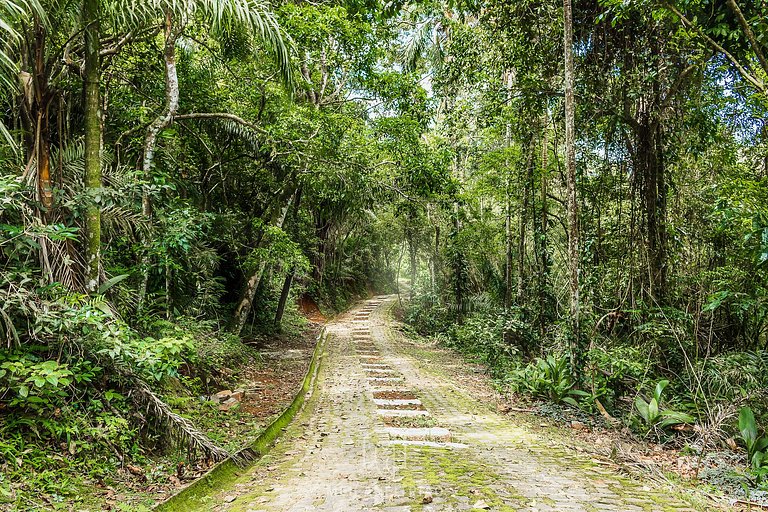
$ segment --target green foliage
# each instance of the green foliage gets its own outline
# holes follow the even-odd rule
[[[190,336],[183,335],[179,337],[166,337],[158,339],[150,337],[143,338],[115,339],[113,344],[100,350],[99,353],[109,356],[112,360],[119,360],[132,366],[142,376],[159,382],[168,377],[178,376],[178,370],[180,365],[192,357],[194,345]]]
[[[759,434],[754,414],[751,408],[743,406],[740,410],[738,423],[740,438],[744,444],[747,452],[748,460],[759,481],[768,473],[768,437]]]
[[[416,330],[419,334],[426,336],[441,332],[452,323],[453,316],[450,311],[445,305],[441,303],[440,297],[430,294],[420,294],[415,297],[415,300],[407,304],[404,316],[405,321]]]
[[[604,346],[596,345],[587,353],[586,367],[589,371],[589,375],[586,380],[591,387],[592,394],[602,402],[605,407],[612,408],[618,406],[620,399],[634,391],[634,383],[642,381],[651,369],[651,362],[640,347],[616,344],[611,346]]]
[[[683,412],[668,408],[662,407],[662,394],[664,390],[670,383],[668,380],[660,380],[654,388],[651,399],[647,402],[639,393],[634,402],[635,408],[637,412],[642,420],[647,432],[657,429],[664,429],[676,425],[693,423],[695,418]]]
[[[554,355],[550,354],[544,358],[539,357],[523,369],[512,372],[509,377],[510,388],[517,392],[526,393],[538,398],[544,398],[558,404],[564,403],[576,407],[580,407],[577,399],[589,396],[586,392],[573,388],[576,384],[573,380],[569,365],[569,358],[565,355]]]
[[[449,346],[454,347],[487,365],[495,377],[502,378],[508,371],[517,367],[520,351],[519,347],[512,343],[510,336],[509,322],[504,314],[494,314],[475,314],[469,317],[460,325],[455,326],[451,332]]]
[[[61,398],[68,397],[71,392],[70,386],[73,381],[73,373],[67,364],[61,364],[52,360],[36,362],[34,358],[27,354],[8,354],[2,357],[3,361],[0,365],[0,382],[4,388],[15,394],[7,404],[12,407],[16,406],[26,409],[33,409],[38,410],[50,408],[61,402]],[[85,373],[78,372],[77,377],[78,381],[86,381],[92,378],[93,372]]]
[[[698,361],[694,372],[686,372],[685,377],[690,382],[693,389],[699,389],[692,384],[699,382],[703,393],[708,397],[716,397],[729,400],[734,400],[743,396],[748,396],[768,386],[768,376],[764,370],[768,364],[768,351],[759,350],[757,351],[734,351],[716,355],[705,360]]]

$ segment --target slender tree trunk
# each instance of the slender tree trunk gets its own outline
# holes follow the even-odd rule
[[[100,45],[99,22],[100,0],[83,0],[83,18],[85,41],[85,106],[84,110],[85,124],[85,186],[88,197],[88,203],[86,211],[86,274],[85,287],[87,292],[93,293],[99,288],[100,264],[101,226],[99,192],[102,186],[101,151],[101,110],[100,87]]]
[[[151,177],[151,170],[155,152],[157,139],[160,133],[172,123],[179,106],[179,86],[175,52],[175,44],[181,29],[174,26],[174,21],[170,10],[166,15],[164,53],[165,75],[165,110],[148,126],[144,142],[144,153],[142,163],[143,178],[148,182]],[[145,185],[142,201],[143,214],[148,217],[152,214],[151,199],[149,193],[149,186]]]
[[[283,318],[293,280],[295,275],[295,269],[292,267],[285,277],[275,316],[275,325],[279,326]]]
[[[415,236],[411,228],[408,238],[410,269],[410,285],[409,296],[410,300],[413,300],[415,293],[417,274],[417,253],[416,249]],[[415,222],[415,218],[414,220],[411,222]]]
[[[530,199],[533,182],[534,148],[535,148],[533,135],[531,137],[526,165],[522,179],[522,196],[519,220],[519,226],[517,264],[517,269],[518,275],[516,300],[521,306],[524,302],[525,284],[526,232],[531,200]]]
[[[174,27],[174,21],[170,11],[166,14],[165,31],[164,58],[165,68],[165,104],[164,111],[148,126],[144,142],[144,152],[142,162],[142,172],[145,183],[142,195],[142,214],[147,218],[152,217],[152,208],[150,191],[151,173],[158,135],[173,122],[173,118],[179,108],[179,86],[175,54],[175,44],[181,30],[180,27]],[[149,267],[151,263],[149,257],[145,256],[143,260],[144,273],[139,292],[138,309],[142,310],[147,291],[150,271]],[[145,239],[145,249],[148,249],[150,241]]]
[[[666,261],[667,257],[666,222],[666,190],[662,135],[659,124],[651,110],[650,100],[642,98],[635,127],[635,148],[634,163],[645,230],[645,246],[646,258],[645,277],[640,280],[643,285],[643,296],[651,306],[663,303],[666,294],[667,276]]]
[[[504,279],[504,305],[507,310],[512,306],[512,272],[514,256],[513,253],[512,213],[511,194],[511,171],[507,165],[506,171],[505,202],[505,256]]]
[[[548,179],[548,117],[545,111],[543,120],[540,185],[540,208],[538,220],[535,226],[535,240],[537,244],[536,251],[539,268],[538,273],[539,328],[540,336],[545,337],[550,309],[550,281],[549,277],[550,267],[550,258],[548,250],[548,201],[547,197]]]
[[[236,335],[240,335],[251,311],[256,292],[266,269],[268,261],[265,259],[260,261],[248,279],[233,317],[232,328],[232,333]],[[293,200],[295,192],[289,196],[282,209],[275,223],[275,227],[282,228]]]
[[[456,305],[456,318],[458,324],[463,325],[465,309],[465,303],[466,273],[463,250],[460,249],[460,243],[459,239],[462,228],[462,224],[460,215],[461,211],[461,207],[458,200],[455,200],[453,204],[454,213],[453,211],[454,230],[451,235],[454,255],[452,263],[454,278],[454,293]],[[454,158],[454,174],[457,178],[459,183],[463,183],[463,172],[461,172],[458,153]]]
[[[277,308],[274,322],[276,326],[280,326],[284,314],[293,280],[294,280],[296,271],[295,267],[292,267],[288,272],[285,278]],[[300,186],[295,193],[295,202],[292,217],[294,223],[297,220],[302,196],[303,187]]]
[[[576,184],[575,129],[574,71],[573,52],[573,27],[572,4],[571,0],[564,0],[564,51],[565,71],[564,75],[565,97],[565,142],[567,185],[568,250],[570,297],[571,349],[571,363],[572,371],[576,377],[580,378],[582,363],[582,351],[580,335],[579,263],[579,219]]]
[[[48,89],[49,73],[46,58],[46,29],[35,16],[35,43],[33,53],[34,65],[33,63],[34,76],[30,75],[28,85],[32,91],[24,91],[32,100],[31,112],[36,114],[35,139],[35,147],[34,154],[36,159],[38,190],[40,201],[47,210],[53,203],[52,183],[50,169],[50,133],[49,108],[52,95]]]
[[[428,222],[432,225],[435,234],[434,245],[432,249],[432,253],[429,257],[429,267],[430,287],[430,291],[433,296],[436,292],[437,288],[436,276],[437,270],[438,242],[439,244],[437,220],[434,216],[433,211],[433,205],[429,202],[426,209]]]
[[[505,187],[505,258],[504,281],[504,306],[508,311],[512,304],[512,272],[514,255],[513,254],[512,210],[512,185],[511,181],[512,172],[509,157],[505,161],[505,170],[506,174]],[[512,88],[514,80],[514,73],[506,70],[504,78],[508,104],[512,102]],[[512,126],[511,121],[507,119],[505,125],[505,138],[504,143],[508,152],[512,145]]]

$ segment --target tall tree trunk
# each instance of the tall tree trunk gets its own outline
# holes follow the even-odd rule
[[[268,260],[264,259],[259,262],[254,270],[250,275],[248,279],[233,317],[232,326],[231,330],[233,334],[240,335],[251,311],[253,303],[256,293],[267,266]],[[288,197],[288,199],[283,206],[275,223],[275,227],[282,228],[296,192]]]
[[[315,229],[318,239],[316,252],[312,257],[312,278],[319,287],[322,283],[324,278],[328,240],[332,225],[331,221],[325,218],[322,213],[318,213],[315,222]]]
[[[549,275],[551,263],[548,248],[548,206],[547,202],[548,174],[548,117],[545,111],[543,122],[540,179],[540,201],[539,214],[534,226],[537,261],[538,265],[538,278],[537,291],[539,306],[539,330],[541,337],[545,336],[550,316],[550,282]]]
[[[410,229],[408,238],[410,269],[410,284],[409,297],[412,301],[415,295],[415,290],[417,278],[417,254],[415,238],[414,229]],[[414,218],[411,222],[415,222]]]
[[[142,165],[143,178],[146,182],[142,195],[142,212],[147,219],[153,215],[150,192],[151,172],[158,135],[173,122],[173,118],[179,108],[179,86],[175,54],[175,44],[182,27],[175,27],[172,14],[169,10],[166,15],[165,28],[164,60],[165,66],[165,105],[164,110],[149,126],[145,135]],[[142,310],[147,291],[150,271],[148,267],[151,263],[147,255],[143,259],[144,273],[139,292],[138,309]],[[148,251],[149,240],[145,240],[145,247]]]
[[[174,21],[170,11],[166,14],[165,31],[164,58],[165,70],[165,104],[164,111],[148,126],[144,142],[144,151],[142,163],[142,169],[144,180],[149,181],[151,177],[151,169],[155,153],[157,138],[161,132],[171,124],[179,106],[179,86],[175,52],[175,43],[182,28],[174,26]],[[142,200],[142,208],[145,216],[150,217],[152,210],[148,184],[145,187]]]
[[[464,319],[467,282],[466,284],[467,277],[463,251],[460,247],[460,235],[462,228],[461,215],[461,207],[457,198],[453,204],[453,215],[454,229],[451,235],[453,248],[452,261],[454,280],[454,293],[456,305],[456,318],[459,325],[463,324]],[[454,166],[453,173],[457,178],[458,183],[463,183],[463,173],[460,166],[458,151],[454,158]]]
[[[528,156],[525,166],[524,173],[521,178],[522,185],[522,195],[519,219],[518,249],[517,260],[517,271],[518,275],[516,299],[519,305],[524,304],[525,286],[526,281],[525,270],[526,244],[526,235],[527,225],[531,200],[530,199],[533,186],[533,175],[534,155],[535,147],[533,133],[528,146]]]
[[[571,368],[575,377],[580,378],[582,363],[582,352],[580,332],[579,264],[579,219],[576,184],[575,133],[574,65],[573,58],[573,25],[572,4],[571,0],[564,0],[564,52],[565,70],[564,74],[565,100],[565,139],[567,190],[568,246],[569,279],[570,291],[571,355]]]
[[[512,276],[513,258],[512,205],[512,175],[511,164],[508,157],[505,160],[505,170],[506,174],[505,187],[505,257],[504,280],[504,306],[508,311],[512,304]],[[514,81],[514,72],[510,70],[505,71],[503,79],[505,83],[508,107],[512,100],[512,89]],[[512,145],[512,127],[511,120],[507,119],[505,123],[505,134],[504,145],[508,152]]]
[[[512,304],[512,280],[512,272],[514,256],[513,251],[512,212],[511,185],[511,171],[507,161],[506,168],[505,205],[505,256],[504,279],[504,303],[505,309],[509,310]]]
[[[437,290],[437,266],[439,242],[439,232],[438,221],[433,212],[433,205],[428,202],[426,209],[428,222],[433,225],[434,239],[434,244],[429,259],[430,292],[434,296]]]
[[[34,156],[36,160],[38,189],[40,201],[45,208],[50,208],[53,203],[52,183],[50,169],[50,134],[49,107],[52,96],[49,90],[49,71],[46,59],[46,29],[35,16],[35,44],[33,52],[34,65],[34,75],[29,77],[29,84],[32,94],[30,98],[33,104],[31,111],[36,113],[35,142]]]
[[[640,196],[645,224],[646,268],[646,278],[641,280],[645,285],[644,295],[651,305],[663,303],[666,291],[667,272],[666,265],[667,254],[666,225],[666,195],[665,172],[663,158],[663,144],[659,124],[648,110],[645,99],[641,104],[636,132],[636,172],[640,182]]]
[[[100,87],[100,39],[99,22],[100,0],[83,0],[83,18],[85,42],[85,106],[84,110],[85,124],[85,185],[88,201],[86,212],[86,274],[85,287],[87,292],[93,293],[99,288],[100,264],[101,226],[99,192],[102,186],[102,175],[100,151],[101,147],[101,110]]]

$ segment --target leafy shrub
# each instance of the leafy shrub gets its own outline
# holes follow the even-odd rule
[[[431,335],[443,331],[455,321],[455,316],[446,305],[442,302],[438,296],[428,293],[416,296],[414,300],[408,303],[405,311],[404,318],[405,322],[414,328],[420,335]]]
[[[650,368],[650,361],[641,348],[623,345],[607,346],[608,347],[595,346],[588,351],[586,358],[586,366],[589,370],[589,384],[595,397],[606,403],[602,404],[608,407],[615,406],[620,398],[634,391],[634,383],[644,379]]]
[[[195,364],[190,366],[190,376],[200,377],[206,384],[211,382],[214,374],[218,374],[224,369],[229,369],[241,366],[256,356],[255,352],[243,343],[239,337],[218,329],[217,323],[210,321],[202,321],[187,317],[182,317],[173,321],[161,320],[154,322],[148,330],[157,332],[158,336],[169,338],[186,338],[189,342],[182,354],[186,360]]]
[[[696,362],[695,373],[687,372],[685,377],[692,382],[701,382],[701,388],[708,398],[732,399],[738,396],[747,394],[760,389],[768,387],[768,374],[765,370],[768,365],[768,351],[737,351],[720,354]],[[698,385],[690,387],[697,389]]]
[[[651,345],[651,352],[663,367],[679,371],[685,369],[686,353],[693,353],[694,325],[692,315],[688,312],[670,307],[661,308],[657,307],[644,307],[644,308],[632,311],[633,320],[636,325],[634,333]]]
[[[695,418],[683,412],[671,409],[671,408],[661,408],[663,390],[669,385],[669,380],[661,380],[656,384],[649,402],[639,395],[635,399],[635,407],[640,417],[643,421],[648,433],[654,430],[667,428],[674,425],[694,423]]]
[[[517,356],[519,352],[518,348],[507,341],[505,335],[507,324],[506,318],[502,315],[482,314],[471,315],[462,325],[456,325],[450,332],[449,345],[461,351],[474,357],[479,361],[489,366],[495,377],[503,376],[508,370],[517,367]]]
[[[0,387],[8,390],[12,395],[8,402],[9,407],[17,406],[23,409],[41,410],[51,408],[60,404],[62,399],[71,395],[74,391],[73,383],[81,383],[90,382],[101,369],[88,361],[79,361],[72,366],[53,360],[41,360],[32,353],[0,353]]]
[[[545,358],[538,358],[521,370],[513,371],[510,375],[510,386],[514,391],[529,394],[535,397],[547,399],[557,403],[566,403],[575,407],[579,406],[576,397],[583,397],[590,396],[585,391],[573,389],[576,383],[572,380],[568,359],[565,355],[549,355]]]

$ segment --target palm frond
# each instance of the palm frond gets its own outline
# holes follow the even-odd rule
[[[293,72],[291,64],[291,51],[293,44],[289,36],[281,28],[269,4],[260,0],[117,0],[106,5],[107,16],[116,26],[126,30],[160,23],[160,19],[169,14],[184,25],[198,15],[209,22],[214,33],[221,34],[228,30],[241,28],[246,30],[248,34],[274,54],[282,78],[289,87],[293,87]]]
[[[132,395],[137,402],[144,407],[153,418],[165,431],[170,439],[180,445],[185,446],[192,452],[201,452],[215,461],[220,461],[232,457],[229,452],[217,445],[187,419],[174,412],[166,403],[155,394],[143,380],[133,377]]]
[[[148,233],[151,225],[151,221],[138,210],[132,210],[127,207],[115,204],[111,204],[102,208],[101,213],[102,227],[106,236],[114,236],[118,234],[131,234]]]
[[[49,19],[47,11],[39,0],[0,0],[0,86],[9,91],[15,91],[18,87],[17,75],[19,71],[16,44],[21,40],[21,31],[30,25],[33,18],[44,26],[49,28]]]
[[[432,25],[428,20],[416,25],[416,27],[410,33],[400,53],[400,61],[405,71],[414,71],[417,67],[419,62],[425,55],[432,39]]]

